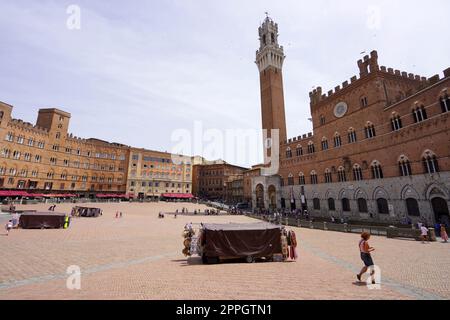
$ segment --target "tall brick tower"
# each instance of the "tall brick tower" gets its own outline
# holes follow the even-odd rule
[[[265,145],[268,149],[268,157],[272,154],[269,146],[287,140],[284,100],[282,71],[283,63],[285,58],[284,54],[283,47],[278,44],[278,25],[271,19],[267,17],[259,28],[259,33],[260,47],[256,54],[256,61],[260,74],[261,105],[262,115],[262,127],[268,131],[269,144],[266,140]],[[270,133],[272,129],[279,129],[279,142],[272,141],[273,134]]]

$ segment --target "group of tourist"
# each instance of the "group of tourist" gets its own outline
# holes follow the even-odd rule
[[[436,235],[439,235],[444,243],[448,243],[449,239],[447,231],[447,227],[445,224],[441,223],[437,223],[435,226]],[[431,239],[429,239],[429,229],[425,223],[419,222],[418,221],[417,226],[421,233],[421,237],[422,243],[429,243]]]
[[[236,207],[232,207],[234,208],[228,210],[228,212],[227,210],[228,214],[235,215],[242,215],[244,214],[243,210],[237,209]]]

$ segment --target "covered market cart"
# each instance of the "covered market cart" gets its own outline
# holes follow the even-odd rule
[[[202,257],[203,263],[218,263],[225,260],[238,259],[245,260],[250,263],[258,260],[283,262],[289,258],[296,259],[297,257],[295,250],[297,246],[295,234],[293,231],[287,231],[285,227],[263,222],[258,223],[240,224],[233,223],[227,224],[200,224],[197,231],[190,225],[186,226],[184,234],[185,238],[185,249],[183,253],[188,256],[196,254]]]

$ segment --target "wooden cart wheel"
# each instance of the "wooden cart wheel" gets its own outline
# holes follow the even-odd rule
[[[246,262],[249,263],[254,263],[255,261],[255,259],[251,256],[247,256],[246,258]]]

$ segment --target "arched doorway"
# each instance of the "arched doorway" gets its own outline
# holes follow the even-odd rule
[[[436,197],[431,200],[433,211],[435,215],[436,222],[444,223],[450,225],[450,217],[448,205],[446,200],[440,197]]]
[[[268,187],[269,203],[269,208],[274,210],[277,209],[277,203],[276,192],[276,188],[272,185]]]
[[[264,198],[264,187],[262,184],[258,184],[256,187],[256,207],[259,209],[265,209]]]

